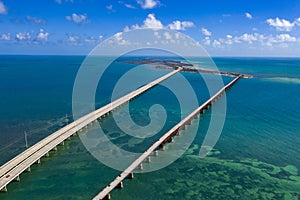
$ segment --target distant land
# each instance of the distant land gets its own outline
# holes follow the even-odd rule
[[[134,60],[122,60],[118,62],[121,62],[129,64],[154,64],[158,65],[155,67],[164,69],[168,68],[175,69],[182,68],[181,71],[186,72],[197,73],[201,73],[218,75],[234,77],[242,76],[240,77],[245,78],[252,78],[252,76],[251,75],[241,74],[233,72],[224,72],[220,71],[203,69],[195,68],[196,65],[189,63],[184,62],[176,60],[168,60],[156,59],[142,58],[144,59]]]

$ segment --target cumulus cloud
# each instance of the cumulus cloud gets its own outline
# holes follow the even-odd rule
[[[222,45],[220,41],[216,40],[214,40],[213,45],[213,47],[218,48],[222,48]]]
[[[124,6],[130,9],[136,9],[136,7],[130,4],[124,4]]]
[[[63,0],[55,0],[56,3],[61,4],[62,4]],[[65,2],[69,2],[74,3],[74,0],[65,0]]]
[[[67,40],[72,43],[74,43],[78,41],[79,40],[79,36],[68,36],[68,39]]]
[[[295,20],[295,24],[299,26],[300,26],[300,18],[299,18]]]
[[[33,24],[39,25],[44,24],[46,24],[46,21],[44,19],[40,19],[36,17],[30,16],[26,16],[26,18],[25,18],[28,23]]]
[[[74,13],[70,16],[66,16],[66,19],[69,21],[71,21],[78,24],[83,24],[88,22],[87,15],[85,14],[78,14]]]
[[[113,10],[113,5],[109,5],[105,7],[108,9],[109,10]]]
[[[205,37],[204,41],[203,39],[203,44],[209,46],[211,43],[210,37]]]
[[[249,19],[252,19],[254,17],[249,13],[245,13],[245,17]]]
[[[175,20],[177,21],[173,21],[171,24],[170,23],[167,27],[172,30],[185,30],[186,28],[193,27],[194,25],[194,23],[190,21],[181,21]]]
[[[147,18],[144,20],[144,24],[143,24],[142,28],[160,29],[164,28],[163,27],[163,23],[162,25],[161,21],[156,19],[154,14],[148,14]]]
[[[9,41],[11,38],[10,33],[6,33],[8,34],[4,34],[0,35],[0,40],[2,40]]]
[[[103,36],[101,35],[97,37],[95,37],[91,36],[84,39],[85,42],[89,44],[93,44],[94,45],[101,42],[103,38]]]
[[[194,25],[194,23],[189,21],[173,21],[172,23],[165,26],[166,25],[163,25],[161,21],[157,19],[153,13],[150,13],[145,20],[144,20],[142,25],[135,24],[130,27],[126,26],[124,29],[124,32],[126,32],[132,29],[138,29],[147,28],[154,29],[154,30],[166,28],[166,29],[177,30],[185,30],[186,28],[193,27]]]
[[[15,35],[15,39],[18,41],[24,41],[32,39],[31,38],[31,34],[28,32],[20,33],[22,32],[18,33]]]
[[[158,0],[138,0],[137,3],[140,4],[143,9],[152,9],[158,6],[160,3]]]
[[[211,36],[213,34],[209,31],[207,30],[209,29],[203,28],[202,27],[201,31],[203,35],[207,36]]]
[[[0,14],[7,14],[7,9],[3,2],[0,1]]]
[[[220,39],[214,41],[213,46],[213,47],[217,48],[221,48],[225,46],[226,45],[240,44],[244,43],[248,44],[252,44],[256,43],[265,46],[273,47],[271,46],[276,45],[279,47],[287,47],[289,42],[290,43],[295,43],[300,42],[300,38],[297,38],[288,34],[281,34],[273,36],[274,35],[265,35],[257,33],[252,34],[244,33],[243,35],[237,36],[228,35],[224,38],[220,38]]]
[[[40,29],[40,30],[36,38],[37,40],[42,41],[48,41],[48,39],[49,33],[44,31],[44,29]]]
[[[266,21],[270,26],[274,27],[279,31],[288,31],[288,32],[292,30],[295,25],[295,22],[291,22],[287,20],[283,19],[279,19],[278,17],[275,19],[273,19],[271,18]]]
[[[123,33],[121,32],[117,33],[116,33],[113,38],[109,39],[108,42],[110,44],[126,45],[132,44],[129,42],[130,41],[124,39],[123,37]]]

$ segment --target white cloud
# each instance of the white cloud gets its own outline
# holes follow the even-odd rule
[[[138,0],[137,3],[140,4],[143,9],[152,9],[159,5],[161,3],[157,0]]]
[[[9,41],[11,38],[10,33],[6,33],[8,34],[4,34],[0,35],[0,40],[2,40]]]
[[[274,35],[268,35],[268,36],[261,34],[256,33],[252,34],[245,33],[245,34],[238,36],[227,35],[226,38],[221,38],[215,41],[213,45],[214,47],[219,48],[223,46],[224,45],[229,45],[246,43],[247,44],[252,44],[256,43],[261,45],[266,46],[272,47],[275,43],[279,47],[284,47],[288,46],[288,43],[293,43],[300,42],[300,38],[297,38],[288,34],[281,34],[273,36]]]
[[[166,29],[177,30],[184,30],[189,27],[193,27],[194,25],[194,23],[189,21],[174,21],[170,24],[166,25],[168,26],[163,25],[161,21],[157,19],[153,13],[150,13],[145,20],[144,20],[142,25],[135,24],[130,27],[126,26],[124,29],[124,32],[126,32],[130,30],[146,28],[152,29],[156,30],[166,28]]]
[[[279,35],[275,36],[277,37],[271,37],[269,38],[269,42],[273,43],[277,43],[290,42],[295,42],[297,41],[296,37],[294,37],[288,34],[281,34]]]
[[[154,14],[149,14],[145,20],[144,19],[144,23],[143,28],[160,29],[164,28],[163,27],[162,23],[160,23],[162,22],[156,19]]]
[[[203,35],[207,36],[211,36],[213,34],[209,31],[207,30],[209,29],[204,28],[201,29]]]
[[[175,20],[177,21],[174,21],[170,24],[168,26],[169,29],[174,30],[185,30],[186,28],[193,27],[194,25],[194,23],[190,21],[181,21]]]
[[[39,25],[42,24],[46,24],[46,21],[44,19],[40,19],[36,17],[30,16],[26,16],[26,18],[25,18],[28,23],[33,24]]]
[[[245,17],[249,19],[252,19],[254,17],[249,13],[245,13]]]
[[[61,4],[62,4],[63,1],[61,0],[55,0],[56,3]],[[74,0],[65,0],[65,2],[69,2],[74,3]]]
[[[103,37],[101,34],[100,36],[96,37],[88,37],[84,39],[85,42],[91,44],[96,44],[102,41]]]
[[[171,40],[172,38],[171,34],[169,32],[165,32],[164,35],[166,40]]]
[[[134,5],[128,4],[124,4],[124,6],[130,9],[136,9],[136,7],[132,6]]]
[[[31,38],[31,36],[29,32],[21,33],[22,32],[18,33],[15,35],[15,39],[18,41],[24,41],[32,39]]]
[[[205,37],[205,39],[203,41],[204,45],[205,45],[209,46],[211,43],[210,37]]]
[[[0,14],[7,14],[7,9],[3,2],[0,2]]]
[[[274,27],[279,31],[291,31],[295,25],[295,22],[290,23],[292,22],[289,21],[284,19],[279,19],[278,17],[275,19],[271,19],[271,18],[266,21],[269,25]]]
[[[235,42],[238,43],[242,42],[246,42],[250,44],[251,44],[255,41],[257,41],[260,36],[259,34],[248,34],[246,33],[242,35],[234,38]]]
[[[108,9],[109,10],[113,10],[113,5],[109,5],[105,7]]]
[[[36,39],[40,41],[48,41],[48,39],[49,33],[44,31],[45,30],[41,29],[40,30],[38,34]]]
[[[299,27],[300,25],[300,18],[299,18],[297,19],[296,19],[294,23],[298,25]]]
[[[216,40],[214,40],[213,45],[213,47],[218,48],[222,48],[222,46],[221,42],[220,42]]]
[[[87,19],[87,15],[85,14],[78,14],[74,13],[70,16],[66,16],[66,19],[69,21],[73,21],[74,23],[81,24],[88,22]]]
[[[74,43],[78,42],[79,38],[79,36],[68,36],[68,40],[67,38],[68,42],[73,43]]]
[[[109,39],[108,42],[110,44],[126,45],[128,45],[131,43],[127,40],[123,39],[123,33],[121,32],[116,33],[113,37],[114,38]]]

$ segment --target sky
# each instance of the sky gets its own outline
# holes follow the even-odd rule
[[[87,55],[96,45],[121,32],[143,28],[176,30],[193,38],[212,56],[235,56],[300,57],[300,0],[285,1],[281,0],[187,0],[104,0],[26,0],[19,1],[15,0],[0,0],[0,54],[19,54],[30,55],[34,54],[69,55]]]

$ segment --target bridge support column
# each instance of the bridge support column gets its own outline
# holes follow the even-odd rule
[[[45,155],[45,157],[49,157],[50,156],[48,151]]]
[[[41,162],[41,160],[39,159],[35,162],[38,164],[42,163]]]
[[[180,136],[180,130],[177,130],[176,135],[176,136]]]
[[[174,138],[172,137],[171,136],[171,141],[169,142],[173,143],[174,142]]]
[[[155,150],[154,152],[154,156],[157,157],[158,155],[158,150]]]
[[[53,151],[57,151],[57,147],[56,145],[53,149]]]
[[[139,170],[143,170],[143,166],[141,162],[139,165]]]
[[[104,200],[111,200],[111,196],[109,192],[105,197]]]
[[[25,170],[28,172],[32,171],[31,170],[31,168],[29,167]]]
[[[64,146],[64,141],[59,144],[63,146]]]
[[[146,160],[147,163],[150,163],[151,161],[151,159],[149,155]]]
[[[133,172],[132,172],[128,174],[128,178],[131,179],[135,178],[134,177],[134,176]]]
[[[166,145],[162,144],[161,149],[163,152],[165,150],[165,146]]]
[[[184,124],[183,126],[182,124],[181,130],[185,130],[186,129]]]
[[[6,186],[3,186],[5,187],[0,190],[2,192],[7,192],[8,191]]]
[[[122,180],[118,185],[117,187],[120,189],[123,189],[124,186]]]
[[[20,176],[18,175],[19,176],[15,177],[14,181],[20,182]]]

